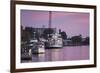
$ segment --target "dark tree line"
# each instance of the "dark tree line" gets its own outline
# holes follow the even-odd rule
[[[72,42],[72,44],[77,45],[81,45],[82,41],[82,36],[80,35],[78,36],[74,36],[71,38]]]
[[[48,37],[51,37],[50,34],[54,33],[54,30],[49,28],[50,29],[45,29],[42,36],[46,39],[48,39]]]
[[[38,39],[39,37],[43,37],[45,39],[49,39],[47,38],[52,36],[49,34],[55,33],[55,30],[48,28],[50,29],[44,29],[42,34],[40,36],[40,33],[34,31],[36,30],[31,27],[26,28],[28,27],[26,27],[24,30],[21,25],[21,40],[23,41],[27,41],[34,38]],[[63,40],[70,40],[69,44],[70,43],[73,45],[89,45],[89,37],[83,38],[82,39],[82,35],[73,36],[69,38],[67,38],[67,36],[66,32],[62,31],[61,32],[61,28],[59,31],[59,35],[60,33]]]

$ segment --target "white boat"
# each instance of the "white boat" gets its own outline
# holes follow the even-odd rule
[[[54,34],[50,34],[51,37],[49,38],[48,39],[46,46],[48,48],[58,48],[63,47],[63,41],[61,35],[62,34],[56,33]]]
[[[27,44],[29,49],[31,49],[29,53],[29,54],[33,53],[32,54],[45,53],[45,47],[43,46],[45,46],[44,42],[40,40],[39,41],[36,39],[32,39],[34,40],[30,40],[28,44]]]
[[[36,44],[35,42],[32,48],[32,54],[33,54],[45,53],[45,51],[44,42],[37,42]]]

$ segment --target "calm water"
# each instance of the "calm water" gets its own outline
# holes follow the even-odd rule
[[[89,46],[68,46],[66,47],[65,47],[57,49],[56,48],[54,49],[46,49],[46,52],[43,54],[35,54],[32,56],[32,60],[28,62],[40,62],[53,61],[63,61],[76,60],[84,60],[89,59]],[[24,62],[26,62],[25,60]]]

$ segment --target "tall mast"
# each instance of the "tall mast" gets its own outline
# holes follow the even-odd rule
[[[49,28],[51,28],[51,13],[53,12],[49,11]]]

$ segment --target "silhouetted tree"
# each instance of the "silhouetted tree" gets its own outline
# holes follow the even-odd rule
[[[82,43],[84,45],[89,45],[89,37],[86,37]]]
[[[49,36],[47,35],[54,33],[53,29],[52,29],[48,28],[50,29],[45,29],[43,33],[43,36],[46,40]]]
[[[82,36],[80,35],[78,36],[74,36],[71,38],[73,45],[81,45],[82,41]]]
[[[63,40],[67,39],[67,37],[66,32],[62,31],[64,32],[60,32],[60,33],[62,37],[62,39],[65,39]]]

